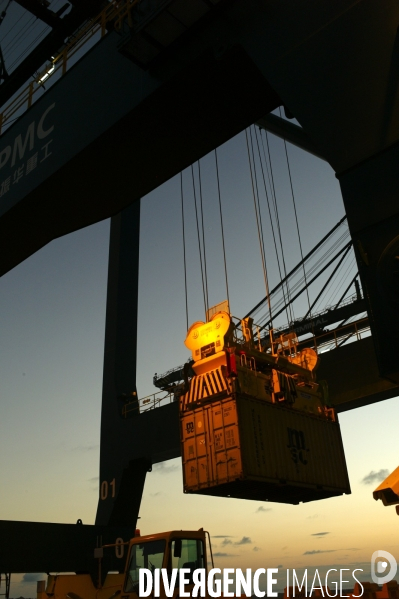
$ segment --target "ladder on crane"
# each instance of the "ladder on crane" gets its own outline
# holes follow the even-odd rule
[[[11,574],[12,573],[0,573],[0,598],[9,599],[10,590]]]

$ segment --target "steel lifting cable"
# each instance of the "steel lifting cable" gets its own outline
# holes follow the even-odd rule
[[[333,278],[347,256],[352,246],[352,241],[351,241],[343,255],[335,267],[324,285],[314,301],[313,302],[308,311],[303,318],[305,321],[310,315],[312,310],[315,306],[327,288],[329,284]]]
[[[10,39],[8,43],[4,47],[5,52],[17,42],[19,37],[23,37],[23,33],[25,28],[30,26],[37,18],[29,14],[27,10],[21,15],[21,18],[15,22],[13,26],[9,29],[1,39],[0,43],[3,43],[4,41],[9,35],[17,25],[21,25],[21,22],[25,15],[28,15],[28,20],[16,34],[15,36]]]
[[[323,265],[326,260],[331,256],[344,239],[343,236],[334,246],[334,247],[329,249],[315,264],[311,266],[308,272],[308,279],[315,273],[319,271],[318,276],[324,272],[325,268]],[[302,277],[292,285],[291,283],[291,293],[294,294],[302,286],[304,282],[304,278]],[[285,297],[284,295],[283,298],[280,298],[273,307],[274,311],[280,306],[286,304]],[[270,295],[274,295],[274,290],[273,290]],[[348,234],[344,237],[347,238]],[[305,290],[306,286],[302,289]]]
[[[192,177],[193,191],[195,211],[196,222],[198,245],[200,263],[201,275],[203,293],[205,317],[208,309],[206,298],[205,285],[203,263],[202,252],[201,248],[200,235],[199,225],[197,204],[197,200],[194,176],[194,169],[192,164],[191,167],[191,173]]]
[[[263,164],[261,156],[258,137],[255,129],[255,135],[256,143],[258,150],[259,159],[261,171],[262,173],[263,185],[265,192],[266,199],[268,212],[269,212],[270,224],[272,231],[274,245],[274,249],[276,253],[277,264],[278,270],[280,276],[280,280],[282,280],[283,276],[281,272],[280,260],[280,256],[278,254],[276,235],[274,228],[272,213],[270,206],[269,194],[267,188],[265,176],[265,172],[263,168]],[[270,177],[268,169],[267,174],[269,181],[269,187],[270,185]],[[266,154],[265,159],[266,168],[267,170]]]
[[[43,29],[31,43],[28,47],[24,49],[21,53],[14,61],[11,65],[10,68],[11,69],[16,65],[18,66],[23,58],[31,49],[35,47],[37,42],[50,31],[50,27],[46,27],[48,28]]]
[[[187,284],[187,280],[186,257],[185,231],[184,207],[183,194],[183,174],[181,171],[180,176],[181,200],[182,225],[183,249],[184,274],[185,292],[186,319],[186,330],[188,331],[189,326],[188,315],[188,305]]]
[[[334,309],[338,308],[339,306],[346,296],[348,292],[352,286],[355,282],[356,279],[358,278],[359,274],[357,271],[356,274],[351,281],[347,287],[337,303],[336,305],[335,303]]]
[[[270,172],[272,184],[272,198],[274,202],[275,215],[276,219],[278,235],[279,235],[280,247],[282,259],[284,273],[285,277],[287,273],[286,268],[284,248],[282,240],[280,221],[278,208],[276,191],[275,187],[271,155],[269,144],[269,139],[266,131],[266,139],[268,155]],[[294,321],[295,317],[292,303],[290,299],[290,289],[289,282],[287,279],[286,289],[288,301],[289,307],[290,305],[291,320]]]
[[[325,271],[338,257],[341,254],[346,250],[352,245],[352,240],[342,248],[329,262],[324,268]],[[295,300],[302,294],[305,289],[301,289],[295,296],[290,299],[290,301],[294,301]],[[321,273],[316,274],[311,280],[308,281],[308,285],[310,285],[319,277]],[[283,307],[279,312],[275,313],[274,317],[276,318],[279,315],[284,311]],[[264,329],[268,327],[269,323],[270,322],[267,322],[259,328]]]
[[[347,219],[346,214],[308,253],[304,258],[303,261],[300,261],[288,274],[286,278],[293,276],[298,269],[302,266],[302,262],[308,260],[311,256],[317,252],[340,227]],[[263,298],[260,302],[246,314],[245,318],[249,317],[263,305],[268,298]],[[270,295],[274,294],[286,281],[282,279],[277,285],[270,293]]]
[[[323,273],[323,265],[328,258],[335,252],[342,243],[344,241],[349,237],[349,233],[345,232],[325,253],[309,268],[308,274],[308,278],[318,271],[319,268],[322,268],[319,274]],[[291,292],[295,293],[298,288],[304,283],[304,279],[302,276],[298,281],[291,285]],[[292,278],[298,270],[301,265],[301,261],[294,269],[295,272],[291,271],[287,276],[288,280]],[[279,284],[271,291],[271,295],[278,291],[283,286]],[[282,304],[285,296],[277,302],[277,306],[275,306],[274,309],[278,306]],[[263,302],[266,300],[264,298]]]
[[[267,299],[269,310],[269,317],[272,324],[272,313],[269,289],[264,243],[263,232],[260,210],[259,200],[259,196],[256,179],[256,186],[258,205],[257,205],[256,201],[254,181],[253,168],[255,172],[255,163],[253,153],[253,145],[252,150],[253,170],[252,167],[248,138],[248,133],[246,128],[245,132],[247,149],[253,197],[256,220],[257,225],[258,237],[263,268],[264,279]],[[252,141],[252,134],[251,136],[251,143]]]
[[[287,276],[285,260],[283,245],[281,234],[281,230],[278,211],[274,180],[274,178],[271,160],[270,150],[268,138],[268,134],[269,133],[265,132],[266,142],[267,146],[269,163],[270,173],[271,187],[273,204],[274,204],[275,215],[280,244],[281,253],[285,279]],[[288,299],[288,303],[290,303],[290,293],[289,286],[287,280],[286,286],[286,290]],[[263,138],[261,134],[262,144],[263,142]],[[292,318],[292,314],[291,312],[291,320]]]
[[[17,52],[28,34],[31,34],[36,22],[37,22],[37,18],[33,16],[29,16],[28,11],[25,11],[21,18],[22,19],[27,13],[29,18],[21,28],[20,30],[16,32],[16,35],[9,40],[5,46],[4,49],[5,56],[9,57],[15,52]],[[16,24],[20,24],[20,20],[10,29],[12,30]],[[4,40],[7,36],[7,33],[3,38]]]
[[[344,268],[346,260],[350,258],[349,249],[345,254],[341,260],[339,266],[341,267],[335,269],[332,274],[327,281],[323,286],[322,290],[319,294],[318,297],[309,308],[310,312],[308,310],[306,317],[303,317],[304,319],[311,318],[311,313],[316,307],[316,305],[324,295],[329,289],[329,287],[332,282],[335,275],[336,275],[339,269],[340,273]],[[330,299],[326,299],[324,298],[323,302],[324,306],[330,305],[331,301]],[[341,278],[340,281],[341,285],[338,289],[334,294],[334,296],[340,291],[338,290],[342,287]],[[349,269],[350,268],[346,268],[344,275],[344,277]],[[335,283],[336,286],[339,283]]]
[[[2,68],[4,72],[5,76],[7,76],[7,73],[5,65],[5,58],[7,54],[6,51],[10,44],[6,44],[3,48],[0,48],[0,52],[2,61]],[[1,12],[0,17],[0,27],[3,22],[7,14],[8,9],[12,1],[13,0],[8,0],[5,9]],[[0,43],[2,44],[6,38],[12,31],[20,22],[19,18],[2,38],[1,37]],[[22,16],[25,16],[29,11],[25,10]],[[21,35],[21,30],[17,35],[17,36]],[[31,20],[35,19],[33,16]],[[13,38],[10,43],[12,44]]]
[[[325,299],[325,305],[331,305],[335,302],[335,298],[342,288],[345,283],[346,283],[348,274],[352,270],[355,263],[355,259],[353,255],[350,257],[350,261],[346,268],[341,277],[335,285],[332,294],[331,293],[326,301]]]
[[[272,215],[270,205],[269,195],[267,189],[266,181],[264,171],[257,134],[255,129],[255,136],[257,144],[258,152],[259,157],[264,188],[267,204],[272,234],[276,256],[277,263],[280,279],[283,280],[283,278],[280,264],[280,260],[278,252],[277,244]],[[285,295],[284,286],[282,286],[284,300],[288,305],[288,303],[285,299]],[[270,176],[268,172],[269,184],[270,186]],[[267,169],[267,163],[265,158],[266,167]],[[287,315],[287,321],[289,318]]]
[[[298,220],[293,185],[289,160],[286,140],[284,139],[284,144],[286,159],[289,178],[292,198],[297,232],[301,258],[303,261],[303,251],[300,233]],[[308,303],[308,307],[310,308],[310,300],[309,293],[307,287],[306,291]],[[303,262],[303,270],[305,282],[306,284],[306,274],[305,265]],[[280,118],[282,118],[282,113],[281,108],[279,106]]]
[[[260,241],[263,252],[266,274],[267,276],[266,259],[266,254],[264,242],[263,225],[262,220],[262,216],[260,204],[260,197],[258,185],[258,181],[254,149],[252,133],[252,129],[249,127],[249,135],[251,142],[251,152],[253,168],[254,179],[256,195],[256,203],[258,211],[259,216],[260,230]],[[247,149],[249,155],[248,142],[248,138],[247,141]]]
[[[325,270],[327,268],[322,265],[349,236],[349,231],[347,228],[344,232],[324,254],[321,258],[318,259],[314,265],[309,268],[306,279],[307,281],[319,267],[323,269],[320,272],[321,275]],[[347,273],[352,267],[353,260],[349,263],[349,267],[346,263],[351,254],[347,252],[341,263],[340,274],[345,269],[337,284],[335,282],[335,288],[338,284],[338,288],[330,294],[329,299],[324,299],[324,305],[329,305],[342,287],[343,281],[346,277]],[[318,300],[314,302],[312,306],[310,306],[306,316],[303,317],[304,319],[310,317],[312,312],[316,306],[317,301],[320,301],[321,295],[325,294],[330,286],[332,276],[323,287],[323,293],[318,296]],[[343,251],[341,249],[338,255]],[[304,276],[302,280],[306,280]],[[334,273],[338,271],[338,268]]]
[[[1,25],[7,13],[7,11],[12,1],[13,0],[8,0],[6,7],[1,13],[0,16],[0,25]]]
[[[221,198],[220,187],[219,172],[217,154],[217,149],[215,148],[214,152],[215,156],[216,170],[217,178],[218,196],[219,204],[220,220],[221,226],[222,242],[224,262],[225,277],[226,287],[226,291],[228,304],[230,309],[229,291],[228,284],[227,270],[226,255],[225,249],[224,232],[222,212]]]
[[[8,58],[12,52],[16,52],[28,34],[32,32],[36,24],[40,24],[40,20],[36,17],[25,10],[21,16],[5,34],[1,39],[0,43],[3,43],[6,38],[11,34],[15,27],[21,24],[21,20],[27,15],[30,16],[28,20],[16,34],[4,47],[4,55]],[[48,33],[49,27],[46,27],[28,47],[28,49],[39,39],[44,32]],[[22,51],[22,52],[13,63],[10,68],[26,53],[27,49]],[[57,2],[53,2],[50,9],[54,12],[55,7],[58,3],[58,0]],[[7,11],[9,5],[12,0],[9,0],[6,8],[2,14]]]
[[[347,246],[347,244],[329,261],[327,265],[323,266],[323,264],[334,252],[349,235],[349,231],[340,237],[328,251],[324,253],[322,257],[308,270],[308,280],[307,285],[309,285],[315,281],[342,252]],[[291,285],[291,294],[295,294],[304,282],[304,278],[302,277],[293,285]],[[279,314],[284,311],[284,307],[286,304],[284,297],[277,301],[273,308],[276,311],[282,304],[283,308],[277,313]],[[305,286],[295,298],[299,297],[306,289],[306,286]],[[264,318],[257,319],[259,324],[262,324]],[[317,273],[310,281],[309,279],[316,271]],[[272,295],[277,288],[271,291],[271,295]],[[300,263],[295,267],[296,269],[302,264]],[[320,267],[321,271],[317,272]]]
[[[205,287],[206,299],[206,303],[209,311],[209,304],[208,285],[207,270],[206,253],[205,236],[204,219],[203,215],[204,213],[203,208],[202,185],[200,163],[199,159],[197,162],[198,168],[199,189],[200,201],[201,216],[202,234],[203,250],[204,266]]]

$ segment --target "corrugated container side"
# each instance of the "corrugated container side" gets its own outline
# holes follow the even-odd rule
[[[236,396],[213,402],[183,413],[181,417],[181,428],[184,487],[186,492],[198,492],[217,495],[295,503],[350,492],[349,483],[339,426],[337,422],[328,421],[299,411],[243,396]]]
[[[333,489],[347,489],[349,484],[339,425],[338,423],[316,417],[300,411],[250,399],[237,398],[244,475],[253,478],[273,478],[280,481],[322,486]]]
[[[184,469],[184,482],[187,487],[205,487],[213,483],[215,478],[209,458],[210,436],[210,432],[208,422],[207,408],[202,407],[194,411],[186,412],[181,422],[182,426],[182,454]]]
[[[220,484],[242,477],[242,467],[240,441],[237,410],[236,402],[231,399],[218,402],[209,406],[208,413],[209,430],[213,433],[213,444],[211,445],[209,454],[211,458],[216,484]]]

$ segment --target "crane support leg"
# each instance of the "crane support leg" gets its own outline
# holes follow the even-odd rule
[[[358,263],[375,348],[380,376],[399,384],[399,347],[397,342],[399,335],[399,209],[398,201],[399,187],[399,171],[397,167],[399,156],[399,143],[395,143],[387,149],[373,156],[338,176],[341,186],[343,197]]]
[[[134,456],[132,447],[135,442],[133,422],[140,417],[138,408],[129,411],[131,418],[124,418],[123,406],[125,402],[137,402],[136,380],[137,329],[140,211],[140,200],[132,204],[111,219],[104,359],[100,457],[99,499],[96,520],[96,524],[105,526],[123,522],[124,526],[136,526],[146,473],[151,467],[151,459],[146,456]]]

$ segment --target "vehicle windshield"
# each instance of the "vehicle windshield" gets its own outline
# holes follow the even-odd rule
[[[193,584],[193,574],[196,569],[205,567],[204,562],[204,550],[202,540],[196,539],[174,539],[171,544],[170,565],[172,569],[185,569],[189,571],[186,575],[186,580],[188,580],[189,584]],[[176,578],[176,585],[180,584]]]
[[[153,572],[155,568],[162,568],[163,564],[166,542],[163,538],[159,540],[149,541],[142,544],[136,544],[132,546],[131,550],[129,567],[126,578],[124,591],[129,593],[134,592],[138,593],[139,587],[139,572],[142,567],[150,570]]]
[[[173,540],[171,544],[171,567],[179,569],[183,568],[192,570],[205,567],[204,564],[204,553],[202,540],[197,539],[180,539],[179,542]],[[179,550],[177,550],[177,544],[179,544]]]

